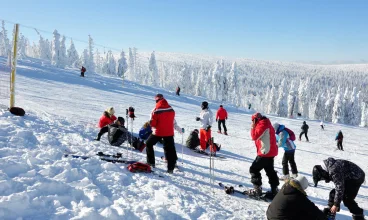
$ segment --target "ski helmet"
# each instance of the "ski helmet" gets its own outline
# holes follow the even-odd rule
[[[329,176],[328,172],[323,169],[321,165],[315,165],[313,168],[312,174],[313,176],[313,180],[316,188],[318,183],[321,180],[326,180],[324,181],[329,182]]]
[[[207,101],[203,101],[201,105],[202,110],[209,108],[208,107],[208,102]]]

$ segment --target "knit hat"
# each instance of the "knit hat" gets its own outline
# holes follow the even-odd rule
[[[276,123],[273,124],[273,127],[275,131],[276,133],[278,129],[280,125],[280,124],[276,122]]]
[[[302,190],[306,190],[307,189],[309,185],[308,181],[306,177],[302,175],[297,175],[299,176],[294,179],[295,180],[300,184],[300,186],[304,189]]]
[[[251,118],[252,122],[253,121],[257,118],[261,118],[262,117],[261,113],[257,112],[253,114]]]
[[[109,107],[111,108],[107,108],[106,111],[107,112],[108,112],[111,117],[112,114],[113,116],[115,112],[113,107]]]
[[[164,98],[162,94],[156,94],[155,99],[156,101]]]
[[[123,117],[118,117],[117,120],[118,121],[123,125],[124,125],[125,121]]]

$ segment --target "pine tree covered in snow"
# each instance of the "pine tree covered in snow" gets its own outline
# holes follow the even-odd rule
[[[111,75],[115,75],[116,73],[116,62],[114,58],[111,50],[110,49],[106,55],[105,62],[102,68],[102,72],[105,74]]]
[[[126,75],[127,79],[130,80],[134,81],[136,80],[135,71],[135,56],[134,58],[132,50],[133,49],[129,48],[128,65],[128,71]]]
[[[10,40],[9,40],[7,31],[5,27],[5,22],[3,19],[2,23],[2,27],[0,33],[0,56],[6,56],[10,53],[11,49],[11,47]]]
[[[333,123],[344,123],[344,119],[343,104],[343,98],[341,94],[341,89],[339,86],[337,93],[335,97],[334,105],[333,109],[332,120]]]
[[[298,96],[300,112],[304,118],[309,118],[309,98],[308,94],[309,90],[308,83],[308,79],[306,80],[300,80],[300,82],[298,92]]]
[[[296,82],[292,81],[290,87],[289,93],[287,99],[287,116],[291,118],[293,118],[296,113],[294,110],[295,109],[296,99],[295,83]]]
[[[18,50],[17,48],[18,52],[17,57],[18,59],[22,59],[26,57],[26,39],[24,35],[22,34],[20,34],[18,42]]]
[[[120,54],[120,57],[118,61],[118,71],[117,75],[120,77],[125,78],[124,75],[128,68],[128,66],[124,51],[122,50]]]
[[[45,40],[40,34],[39,45],[39,55],[40,59],[47,60],[49,60],[50,61],[52,57],[50,45],[49,41],[47,39]]]
[[[159,84],[159,78],[157,65],[155,56],[155,52],[153,51],[149,60],[149,65],[150,77],[151,85],[156,86],[160,85]]]
[[[351,96],[350,101],[350,105],[348,117],[349,124],[354,125],[358,125],[360,124],[361,116],[361,109],[359,101],[357,94],[357,90],[356,87],[354,87]]]
[[[326,102],[324,97],[323,94],[319,93],[318,94],[316,98],[316,102],[314,112],[314,119],[324,120],[325,104],[324,106],[325,102]]]
[[[87,66],[89,62],[88,50],[86,49],[84,49],[83,52],[80,57],[80,64],[85,67],[87,67]],[[90,71],[88,70],[90,69],[86,68],[87,71]]]
[[[95,70],[94,55],[94,42],[91,36],[89,34],[89,39],[88,43],[89,41],[88,50],[88,64],[86,66],[88,67],[86,67],[90,73],[93,72],[94,74]]]
[[[67,64],[66,46],[65,44],[66,38],[64,35],[61,39],[60,46],[60,62],[59,66],[64,69]]]
[[[276,113],[277,99],[277,91],[275,86],[273,84],[271,90],[269,97],[268,112],[270,114],[274,114]]]
[[[52,65],[57,66],[55,67],[60,67],[61,62],[60,51],[60,35],[57,30],[54,30],[53,35],[52,50]]]
[[[279,87],[278,99],[277,100],[276,113],[277,115],[283,117],[287,117],[288,113],[288,109],[286,91],[286,85],[285,79],[283,79],[280,86]]]
[[[332,117],[334,104],[335,98],[335,90],[333,87],[328,93],[327,99],[325,105],[325,113],[324,115],[325,121],[332,122]]]
[[[360,126],[365,127],[367,127],[368,125],[368,104],[366,102],[362,102],[361,107],[361,121]]]
[[[233,103],[236,103],[236,98],[238,95],[238,88],[237,84],[238,76],[237,66],[236,62],[233,62],[232,65],[229,75],[228,86],[228,100]]]
[[[350,123],[349,114],[351,110],[350,108],[351,108],[349,92],[348,86],[345,90],[345,92],[343,98],[343,102],[342,106],[343,110],[342,110],[344,114],[343,119],[344,117],[344,123],[350,124],[348,123]]]
[[[73,40],[71,39],[70,45],[68,50],[67,51],[67,65],[71,67],[75,67],[78,68],[80,67],[79,56],[74,44]]]

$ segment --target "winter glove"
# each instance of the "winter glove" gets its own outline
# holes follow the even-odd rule
[[[204,130],[208,131],[211,127],[210,125],[207,125],[206,129]]]
[[[200,117],[196,117],[196,121],[200,121]]]

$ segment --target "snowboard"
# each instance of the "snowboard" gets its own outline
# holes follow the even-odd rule
[[[231,186],[227,186],[222,183],[219,183],[219,186],[224,189],[226,194],[235,194],[235,193],[244,195],[251,199],[256,199],[254,200],[269,202],[273,200],[267,196],[269,196],[268,193],[264,192],[262,192],[261,196],[253,196],[248,194],[247,190],[243,191],[238,190]]]

